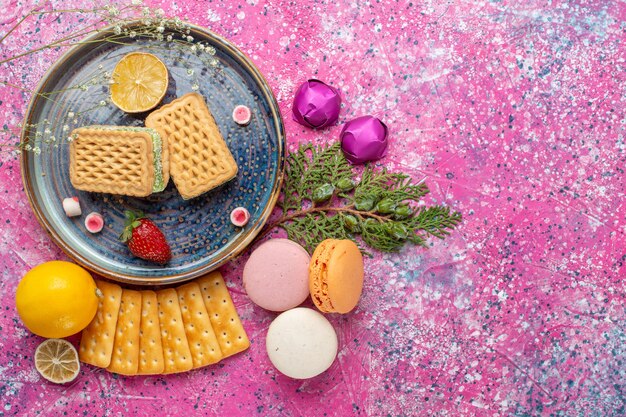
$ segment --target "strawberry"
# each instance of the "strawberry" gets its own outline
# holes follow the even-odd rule
[[[125,227],[120,237],[121,241],[127,243],[129,250],[137,257],[160,264],[166,264],[171,258],[171,251],[164,235],[155,223],[145,217],[142,212],[125,211],[126,218]]]

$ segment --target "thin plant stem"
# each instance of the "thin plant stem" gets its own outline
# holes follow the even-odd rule
[[[261,239],[274,229],[281,226],[286,223],[297,218],[311,214],[320,213],[331,213],[329,212],[350,214],[354,215],[362,219],[366,217],[368,218],[372,218],[380,222],[383,222],[389,218],[386,216],[381,216],[370,211],[360,211],[355,209],[351,206],[339,207],[324,206],[322,207],[313,207],[306,209],[298,210],[283,216],[270,224],[265,226],[263,231],[254,239],[257,240]]]

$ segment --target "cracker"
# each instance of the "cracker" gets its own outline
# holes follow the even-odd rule
[[[222,276],[220,272],[215,271],[196,280],[199,285],[207,311],[224,357],[230,356],[245,350],[249,347],[250,343],[231,298]]]
[[[147,290],[142,292],[142,302],[140,332],[139,345],[139,355],[138,374],[159,374],[164,372],[164,363],[163,352],[159,322],[158,305],[156,292]]]
[[[186,334],[192,356],[194,368],[198,368],[218,362],[222,357],[222,353],[211,323],[207,310],[203,301],[203,297],[199,286],[195,281],[181,286],[176,289],[180,306]]]
[[[111,361],[112,354],[114,343],[115,333],[122,293],[122,288],[118,285],[102,281],[96,281],[96,284],[103,296],[99,298],[97,313],[91,323],[83,330],[79,350],[79,357],[82,362],[104,368],[108,367]]]
[[[125,375],[136,375],[138,370],[139,356],[139,337],[141,317],[142,299],[142,294],[138,291],[124,289],[121,296],[121,300],[115,335],[113,350],[110,364],[107,368],[109,371]]]
[[[238,169],[236,162],[226,144],[213,117],[202,96],[196,93],[188,93],[153,112],[147,117],[145,123],[146,127],[155,129],[169,143],[170,173],[179,192],[184,199],[190,199],[208,191],[228,181],[236,176]]]
[[[186,336],[177,294],[175,289],[171,289],[158,290],[157,295],[159,318],[159,322],[163,349],[164,363],[164,373],[172,373],[188,371],[193,368],[193,361]]]

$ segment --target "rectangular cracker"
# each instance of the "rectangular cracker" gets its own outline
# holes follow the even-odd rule
[[[197,368],[216,363],[222,358],[222,353],[207,312],[199,285],[195,281],[181,286],[176,289],[177,293],[186,334],[192,356],[194,368]]]
[[[160,328],[157,297],[155,291],[145,290],[142,294],[141,323],[140,326],[139,349],[139,357],[138,374],[146,375],[147,374],[161,374],[164,370],[164,362]]]
[[[145,120],[145,126],[156,130],[169,143],[170,173],[179,192],[184,199],[190,199],[202,194],[228,181],[236,176],[238,169],[236,162],[223,138],[213,117],[202,96],[197,93],[189,93],[152,112]]]
[[[106,127],[96,125],[77,128],[71,132],[73,139],[70,145],[70,181],[75,188],[86,191],[144,197],[152,194],[155,177],[153,139],[149,129],[141,128]]]
[[[125,375],[136,375],[138,370],[139,356],[139,337],[141,317],[142,299],[141,292],[127,289],[123,289],[115,334],[113,350],[110,364],[107,368],[109,371]]]
[[[102,281],[96,281],[96,284],[102,294],[99,300],[98,307],[96,315],[90,324],[82,332],[79,350],[79,357],[82,362],[104,368],[108,367],[111,361],[112,354],[114,343],[115,333],[122,293],[122,288],[118,285]]]
[[[220,272],[216,271],[195,280],[199,285],[207,311],[224,357],[230,356],[245,350],[249,347],[250,343],[247,335],[229,293],[222,276]]]
[[[179,303],[177,293],[175,289],[170,288],[157,291],[157,296],[159,316],[159,321],[164,360],[164,374],[188,371],[193,368],[193,361],[186,336]]]

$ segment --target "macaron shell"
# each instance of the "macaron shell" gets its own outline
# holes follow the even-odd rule
[[[328,320],[315,310],[300,307],[289,310],[279,315],[270,325],[266,339],[266,348],[270,361],[280,372],[292,378],[301,379],[311,378],[320,374],[328,369],[336,358],[338,347],[338,340],[336,332]]]
[[[327,313],[334,311],[331,301],[328,295],[328,288],[326,281],[328,260],[338,240],[332,239],[327,239],[319,244],[315,250],[312,256],[309,268],[309,289],[313,303],[321,311]]]
[[[262,244],[253,251],[244,267],[243,274],[243,285],[248,295],[253,302],[263,308],[272,311],[284,311],[300,305],[309,296],[309,275],[308,271],[310,260],[308,252],[298,244],[287,239],[270,239]]]
[[[363,286],[364,270],[362,254],[356,244],[350,240],[342,240],[337,242],[328,259],[325,274],[324,282],[328,288],[328,296],[335,312],[342,313],[347,313],[353,310],[357,305],[361,295]]]

